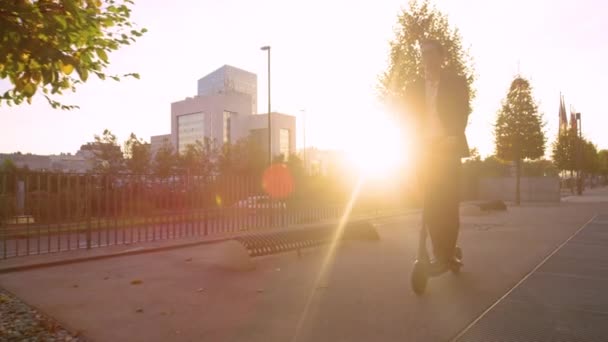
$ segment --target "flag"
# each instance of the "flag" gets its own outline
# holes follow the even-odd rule
[[[567,116],[563,97],[560,93],[559,117],[559,132],[561,133],[567,130],[568,124]]]

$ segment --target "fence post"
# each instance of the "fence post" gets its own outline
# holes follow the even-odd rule
[[[91,249],[91,238],[92,220],[91,216],[92,202],[91,186],[90,181],[91,183],[91,176],[87,175],[85,178],[85,193],[86,199],[85,203],[86,209],[85,207],[86,217],[86,241],[87,249]]]

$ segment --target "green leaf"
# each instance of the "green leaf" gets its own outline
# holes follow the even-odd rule
[[[67,27],[67,23],[65,17],[62,15],[57,15],[53,16],[54,20],[60,25],[62,29],[66,29]]]
[[[83,67],[78,67],[77,70],[78,73],[80,78],[83,82],[86,82],[88,78],[88,72],[87,68]]]
[[[98,56],[103,62],[107,63],[108,61],[108,57],[105,50],[103,49],[97,49],[96,52]]]

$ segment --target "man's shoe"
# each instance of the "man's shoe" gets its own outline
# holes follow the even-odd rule
[[[462,260],[456,257],[452,257],[448,262],[449,268],[454,274],[458,274],[463,266]]]
[[[429,268],[429,274],[435,276],[439,275],[446,272],[451,269],[450,268],[450,264],[448,263],[437,260],[435,260],[430,263]]]

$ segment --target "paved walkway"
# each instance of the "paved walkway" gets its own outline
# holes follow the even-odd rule
[[[412,215],[376,221],[381,240],[374,242],[345,242],[334,250],[328,247],[307,250],[299,258],[295,252],[249,260],[244,257],[239,247],[232,244],[207,245],[5,274],[0,275],[0,285],[36,307],[56,318],[68,328],[96,341],[450,341],[464,331],[473,331],[470,323],[480,324],[497,307],[497,301],[509,292],[542,263],[548,266],[547,258],[561,246],[598,213],[608,213],[608,204],[601,202],[526,205],[509,208],[508,212],[463,217],[463,228],[460,241],[465,253],[465,268],[460,276],[445,275],[431,280],[426,296],[418,297],[410,290],[409,280],[417,239],[418,215]],[[545,297],[534,297],[540,292],[528,292],[527,302],[543,302]],[[558,277],[552,280],[553,285],[570,278]],[[608,248],[596,252],[608,257]],[[587,296],[578,297],[570,295],[573,301]]]
[[[608,295],[606,291],[608,285],[608,215],[597,215],[550,255],[503,297],[492,306],[458,336],[457,341],[468,342],[497,340],[510,341],[608,341]]]

